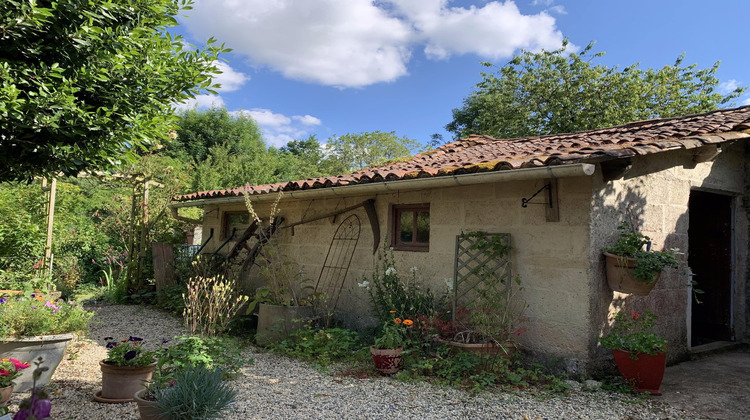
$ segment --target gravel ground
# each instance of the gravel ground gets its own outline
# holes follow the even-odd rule
[[[486,419],[678,419],[701,417],[671,407],[655,398],[639,400],[608,392],[572,392],[568,395],[551,398],[535,396],[529,391],[514,393],[487,392],[475,394],[420,382],[406,383],[387,378],[359,379],[326,375],[295,360],[273,354],[255,352],[250,348],[245,355],[256,362],[243,368],[243,376],[231,382],[238,391],[237,402],[223,418],[228,419]],[[93,396],[101,387],[101,376],[98,361],[106,357],[103,336],[121,337],[136,336],[143,337],[147,344],[158,345],[162,338],[170,338],[183,333],[181,321],[160,311],[138,306],[105,305],[89,308],[97,311],[89,339],[79,339],[68,346],[71,357],[66,357],[56,371],[49,386],[53,404],[52,414],[54,419],[139,419],[135,403],[119,404],[94,403]],[[26,394],[14,394],[10,407],[13,413]]]

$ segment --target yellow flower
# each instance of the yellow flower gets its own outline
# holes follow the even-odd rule
[[[409,326],[413,325],[413,321],[409,319],[407,319],[403,321],[403,324],[407,326]]]
[[[395,313],[397,312],[394,310],[391,310],[388,312],[392,314]]]
[[[394,321],[397,324],[401,324],[402,322],[403,321],[399,318],[395,318]]]

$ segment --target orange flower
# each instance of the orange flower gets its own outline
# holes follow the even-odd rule
[[[392,314],[395,313],[397,312],[394,310],[391,310],[388,312]]]
[[[401,318],[395,318],[394,321],[397,324],[401,324],[402,322]]]
[[[409,319],[407,319],[403,321],[403,324],[407,326],[409,326],[413,325],[413,321]]]

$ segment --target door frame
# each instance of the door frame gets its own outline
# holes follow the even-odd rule
[[[730,262],[729,279],[729,328],[731,335],[730,341],[736,341],[735,326],[735,308],[737,269],[737,245],[738,238],[736,232],[736,223],[738,200],[739,195],[733,192],[706,188],[694,187],[690,189],[690,195],[695,191],[724,196],[729,198],[729,207],[730,212],[729,219],[730,224],[729,231]],[[692,279],[692,271],[688,270],[688,284],[686,324],[687,330],[687,345],[688,351],[697,348],[711,344],[704,344],[696,346],[692,346],[692,311],[694,302],[693,293],[693,288],[690,282]],[[689,262],[689,255],[690,249],[686,257],[686,262]],[[689,222],[688,224],[688,243],[689,241]],[[689,213],[689,200],[688,202],[688,215]]]

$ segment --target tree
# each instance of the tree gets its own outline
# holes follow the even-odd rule
[[[169,155],[187,161],[201,162],[209,156],[209,151],[212,147],[224,144],[229,154],[255,154],[266,150],[260,130],[252,118],[243,113],[231,114],[223,107],[214,107],[207,110],[200,111],[196,109],[188,110],[180,113],[176,131],[177,137],[164,150]]]
[[[720,63],[706,69],[698,69],[696,64],[682,67],[684,54],[678,57],[674,65],[661,68],[642,70],[635,64],[622,68],[591,64],[605,53],[591,53],[594,43],[590,44],[580,53],[566,53],[566,40],[560,50],[533,52],[523,51],[498,70],[496,74],[482,72],[482,81],[476,85],[476,90],[466,98],[462,107],[453,111],[453,119],[446,127],[457,139],[472,134],[484,134],[499,138],[511,138],[586,130],[616,125],[639,120],[680,116],[709,111],[740,96],[745,88],[738,88],[725,96],[717,92],[719,82],[715,75]],[[482,64],[491,68],[489,63]]]
[[[113,168],[125,160],[133,161],[138,154],[155,146],[166,136],[174,121],[173,104],[192,97],[204,89],[211,91],[211,75],[218,71],[215,62],[219,54],[228,51],[221,46],[214,46],[211,38],[203,48],[185,48],[183,39],[168,32],[169,28],[176,25],[175,14],[191,5],[192,0],[5,0],[0,3],[0,152],[5,163],[0,167],[0,181],[28,180],[37,175],[52,175],[61,172],[72,176],[83,170]]]
[[[422,145],[406,137],[399,137],[393,132],[386,133],[378,131],[331,137],[325,146],[330,158],[337,164],[332,167],[335,173],[344,173],[385,163],[390,160],[409,156]]]

